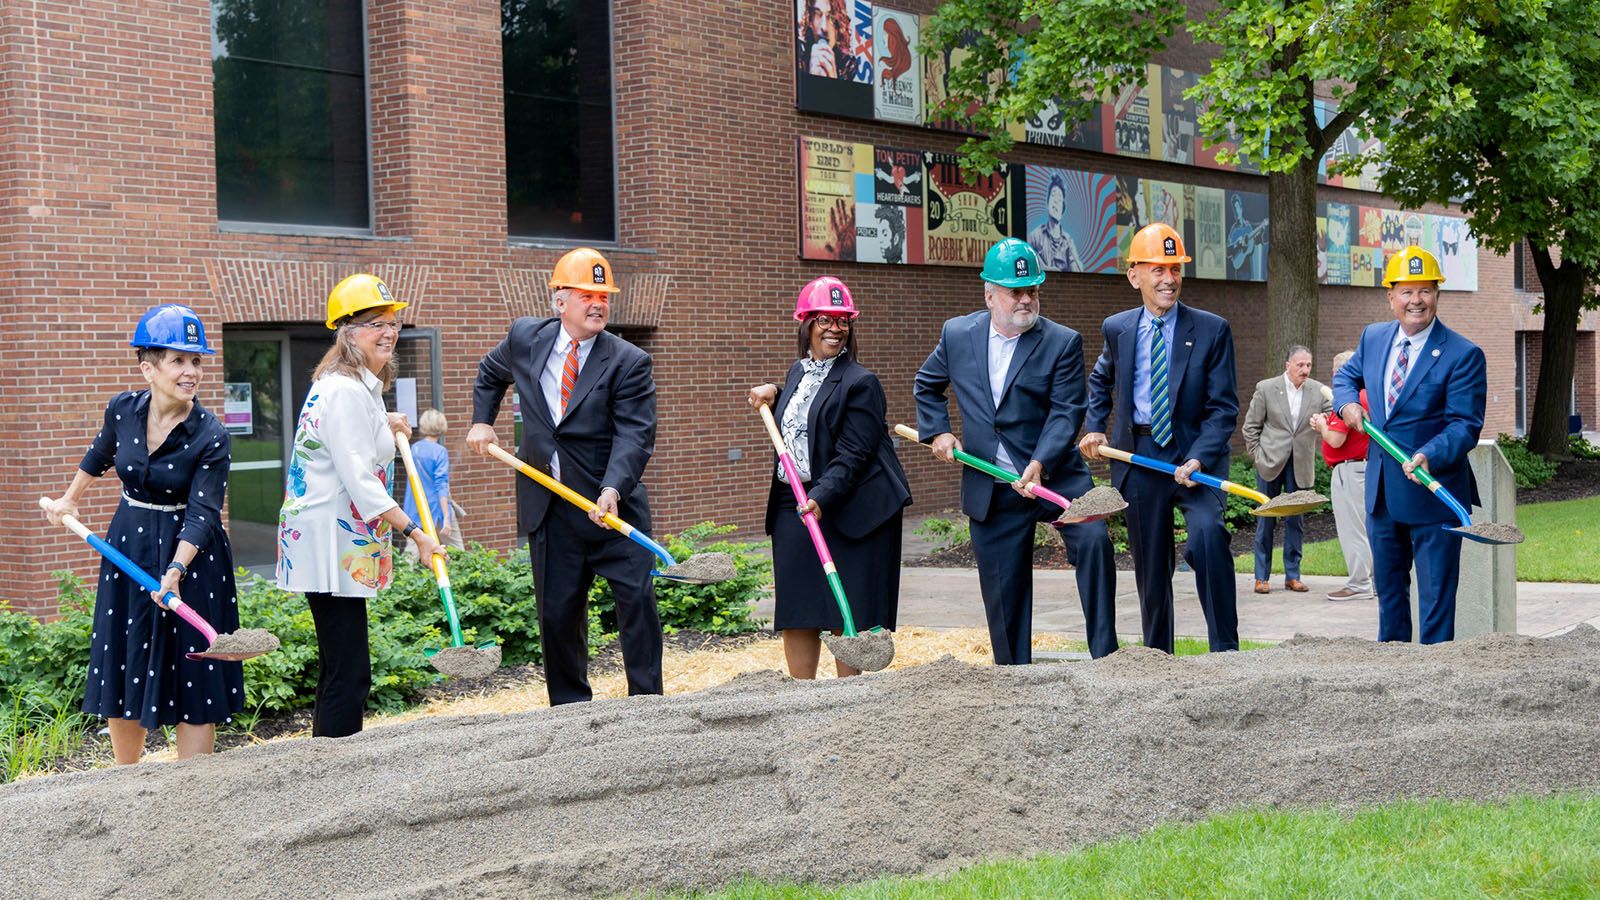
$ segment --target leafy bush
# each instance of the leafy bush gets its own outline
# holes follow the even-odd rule
[[[1497,436],[1497,442],[1514,474],[1517,488],[1524,489],[1537,487],[1551,480],[1556,475],[1557,469],[1556,464],[1528,450],[1526,439],[1502,433]]]
[[[1227,493],[1225,497],[1225,508],[1224,521],[1229,531],[1235,533],[1241,531],[1254,532],[1258,518],[1250,512],[1258,505],[1246,498]],[[1256,468],[1247,455],[1242,455],[1231,458],[1228,480],[1252,489],[1256,488]],[[1314,484],[1309,489],[1327,497],[1331,497],[1331,470],[1322,459],[1319,451],[1315,463]]]
[[[915,529],[914,533],[926,537],[935,542],[935,553],[967,546],[971,543],[970,530],[967,521],[963,518],[958,521],[931,516]]]
[[[1568,436],[1569,451],[1574,458],[1590,460],[1600,459],[1600,447],[1586,440],[1581,434]]]

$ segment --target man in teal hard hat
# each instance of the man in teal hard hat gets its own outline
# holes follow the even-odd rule
[[[1035,249],[1021,239],[1007,238],[989,248],[983,269],[985,309],[946,321],[937,345],[914,379],[919,433],[937,457],[951,462],[960,448],[1021,476],[1008,484],[971,468],[963,469],[962,510],[967,513],[996,664],[1024,664],[1031,661],[1032,553],[1036,522],[1053,520],[1061,510],[1032,496],[1031,487],[1041,485],[1068,497],[1079,497],[1093,487],[1089,471],[1074,446],[1085,409],[1085,371],[1080,334],[1039,315],[1039,291],[1046,277]],[[1058,526],[1073,557],[1091,654],[1098,658],[1116,650],[1113,551],[1103,521]],[[962,415],[964,444],[953,435],[947,395],[952,387]]]

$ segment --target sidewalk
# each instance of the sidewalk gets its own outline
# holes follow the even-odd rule
[[[1253,593],[1253,578],[1241,575],[1236,579],[1240,638],[1279,641],[1301,634],[1329,637],[1349,636],[1376,639],[1378,620],[1377,600],[1328,602],[1325,595],[1343,585],[1343,577],[1306,576],[1307,594],[1284,591],[1281,575],[1274,575],[1272,592],[1264,596]],[[976,569],[903,567],[898,623],[935,628],[986,628]],[[1585,621],[1600,628],[1600,584],[1517,583],[1516,623],[1519,634],[1541,637],[1563,632]],[[1085,629],[1073,571],[1035,569],[1033,630],[1082,636]],[[1173,578],[1176,634],[1204,638],[1206,627],[1192,573],[1179,571]],[[1133,571],[1118,571],[1116,605],[1118,634],[1136,639],[1142,631]],[[907,521],[903,556],[913,558],[930,553],[930,542],[912,532],[921,519]],[[772,601],[769,597],[757,605],[757,616],[772,618]]]

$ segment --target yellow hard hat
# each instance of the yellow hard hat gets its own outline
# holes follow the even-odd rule
[[[616,294],[620,290],[616,285],[610,264],[602,254],[591,248],[581,247],[568,252],[557,263],[548,282],[551,290],[566,288]]]
[[[1416,281],[1431,281],[1442,284],[1445,280],[1436,257],[1428,251],[1416,245],[1409,245],[1398,253],[1390,257],[1385,267],[1383,282],[1383,286],[1388,288],[1399,282]]]
[[[1130,243],[1128,261],[1130,266],[1140,263],[1165,264],[1189,263],[1191,259],[1187,254],[1181,236],[1171,226],[1158,222],[1144,227],[1134,235]]]
[[[339,321],[361,311],[378,307],[387,307],[395,312],[406,307],[407,303],[395,301],[384,283],[373,274],[361,273],[347,277],[338,283],[329,294],[326,326],[330,329],[335,329]]]

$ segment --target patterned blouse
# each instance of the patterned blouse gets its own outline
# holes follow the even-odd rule
[[[280,517],[276,578],[279,588],[297,592],[318,592],[351,597],[370,597],[390,583],[392,570],[391,527],[379,517],[397,504],[387,488],[397,445],[388,425],[379,379],[365,370],[360,378],[331,373],[313,383],[299,416]]]
[[[808,350],[807,358],[800,360],[803,370],[802,377],[783,414],[780,428],[785,446],[802,480],[809,483],[812,478],[809,445],[808,417],[810,408],[821,386],[826,379],[838,356],[820,361],[811,358]],[[783,483],[788,484],[788,477],[780,463],[777,468],[777,476]]]

